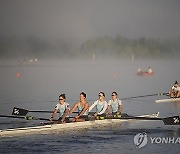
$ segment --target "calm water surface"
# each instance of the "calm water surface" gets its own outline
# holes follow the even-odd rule
[[[153,94],[163,92],[167,92],[176,79],[180,82],[180,69],[179,71],[180,62],[176,60],[172,60],[160,61],[156,60],[152,61],[133,61],[135,62],[120,60],[118,61],[112,60],[99,61],[92,65],[90,61],[57,61],[41,62],[36,66],[25,66],[9,65],[1,63],[0,68],[1,75],[0,82],[0,114],[11,115],[13,107],[19,107],[31,110],[53,110],[58,100],[59,93],[66,93],[67,99],[71,107],[79,98],[79,93],[84,90],[91,105],[98,97],[99,91],[104,91],[106,95],[106,100],[109,100],[112,91],[117,91],[120,98]],[[146,132],[149,137],[180,137],[180,126],[166,126],[160,121],[134,121],[132,122],[126,122],[120,125],[96,128],[91,128],[68,132],[53,132],[46,134],[37,134],[25,135],[17,137],[8,137],[0,138],[0,153],[87,153],[148,153],[178,153],[180,149],[180,144],[151,144],[149,139],[147,145],[140,149],[135,147],[133,139],[136,134]],[[160,112],[161,117],[176,115],[180,115],[180,103],[166,103],[156,104],[154,101],[158,99],[168,98],[165,96],[154,96],[121,101],[123,104],[123,111],[131,115],[139,115]],[[10,128],[31,126],[39,124],[39,121],[28,121],[16,119],[0,118],[0,129]],[[148,66],[151,66],[155,73],[153,77],[139,77],[134,74],[139,67],[144,70],[147,70]],[[51,114],[41,114],[35,113],[30,115],[49,118]],[[20,73],[21,77],[16,77],[16,73]]]

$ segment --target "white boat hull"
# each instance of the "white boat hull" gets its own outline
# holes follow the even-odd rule
[[[167,99],[155,100],[156,103],[160,103],[173,102],[180,102],[180,98],[169,98]]]
[[[21,128],[10,129],[0,130],[0,137],[14,136],[28,134],[38,133],[39,134],[50,131],[61,131],[72,130],[84,128],[91,127],[95,127],[115,124],[119,124],[126,121],[132,121],[132,119],[106,119],[104,120],[87,121],[81,122],[76,122],[61,124],[56,124],[40,126],[33,127]],[[143,115],[146,117],[158,117],[159,113],[155,114],[147,115]]]
[[[0,136],[12,136],[24,134],[35,133],[41,133],[49,131],[64,131],[74,129],[91,127],[92,126],[104,125],[116,123],[116,124],[119,123],[126,121],[129,121],[125,119],[106,119],[104,120],[87,121],[83,122],[75,122],[63,124],[56,124],[40,126],[33,127],[21,128],[10,129],[0,130]]]

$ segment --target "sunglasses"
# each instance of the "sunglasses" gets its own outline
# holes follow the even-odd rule
[[[115,96],[117,95],[113,95],[111,96]]]
[[[99,97],[103,97],[103,95],[99,95]]]
[[[65,100],[63,99],[58,99],[61,100]]]

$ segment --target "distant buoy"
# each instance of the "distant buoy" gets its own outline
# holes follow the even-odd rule
[[[16,76],[18,79],[21,75],[21,73],[17,72],[16,75]]]

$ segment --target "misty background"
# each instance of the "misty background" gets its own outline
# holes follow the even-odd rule
[[[87,100],[91,106],[98,98],[98,94],[101,90],[106,94],[105,101],[109,101],[112,92],[117,91],[119,99],[122,99],[123,109],[123,113],[127,113],[130,115],[144,115],[160,112],[160,117],[164,117],[180,115],[180,103],[155,103],[155,100],[168,98],[168,96],[159,96],[145,97],[133,99],[123,99],[128,97],[148,95],[168,92],[176,80],[180,82],[179,60],[180,50],[180,0],[0,0],[0,114],[11,115],[13,107],[18,107],[30,110],[53,110],[55,106],[59,101],[59,95],[65,92],[68,104],[69,102],[71,109],[75,102],[79,101],[79,95],[83,90],[87,95]],[[90,153],[126,153],[139,152],[139,149],[135,148],[133,141],[134,135],[140,131],[145,132],[153,136],[170,136],[179,137],[179,130],[164,125],[163,122],[129,122],[119,127],[111,127],[104,132],[100,126],[100,131],[88,130],[78,133],[74,135],[68,134],[67,138],[58,133],[53,133],[53,136],[49,135],[38,135],[22,136],[22,138],[12,138],[0,140],[0,153],[28,152],[48,152],[50,153],[59,151],[73,153],[82,147]],[[0,118],[0,129],[33,126],[39,125],[40,121],[28,121],[18,119]],[[152,144],[144,148],[145,152],[155,153],[160,151],[168,153],[175,153],[179,152],[179,145],[169,144],[160,145]],[[145,77],[135,75],[139,67],[146,72],[149,66],[153,69],[154,75]],[[50,118],[52,114],[42,113],[29,113],[28,115],[45,118]]]
[[[125,58],[133,56],[136,58],[149,58],[176,57],[180,52],[180,33],[179,29],[180,25],[180,0],[154,0],[150,1],[146,0],[80,0],[28,0],[0,0],[0,59],[6,59],[13,58],[17,59],[26,58],[33,58],[35,57],[39,59],[48,58],[92,58],[92,55],[96,55],[96,57],[108,57]]]

